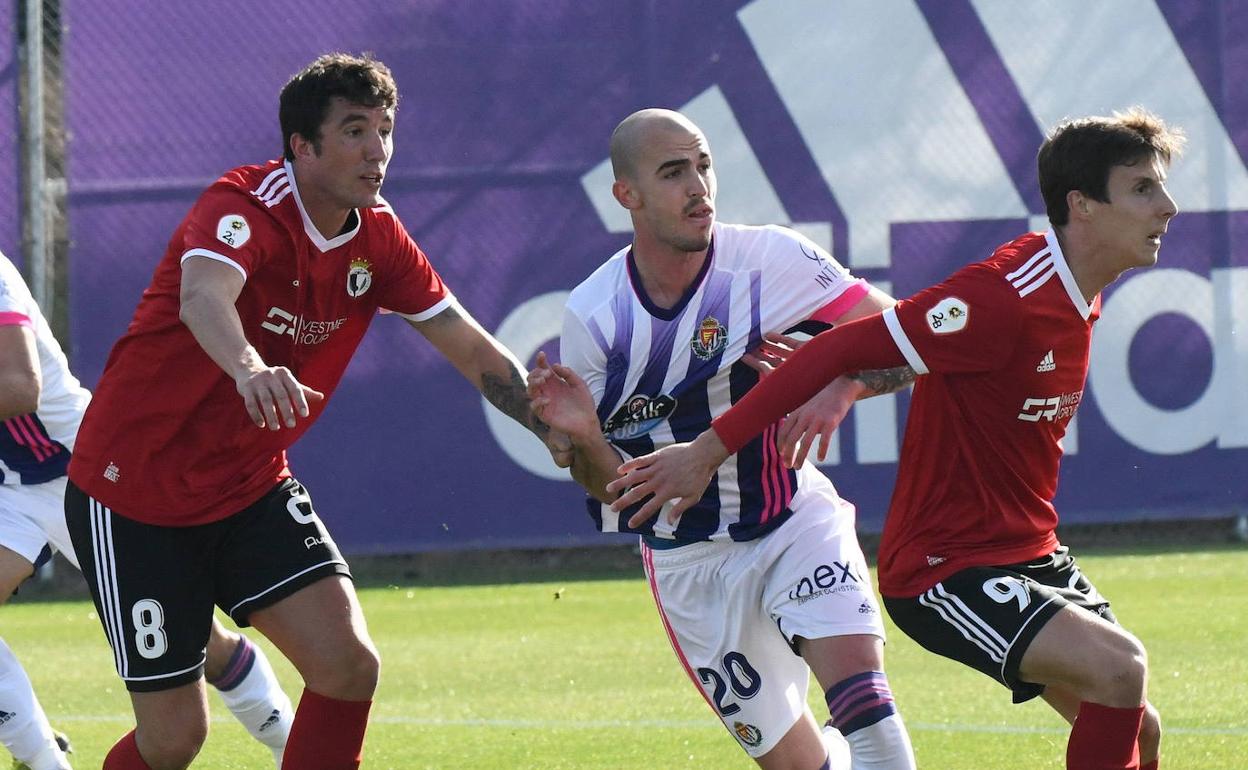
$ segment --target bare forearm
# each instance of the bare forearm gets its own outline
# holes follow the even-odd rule
[[[16,416],[33,413],[37,410],[40,392],[40,385],[38,377],[21,375],[10,376],[6,373],[0,376],[0,421]]]
[[[35,412],[38,407],[42,384],[37,346],[33,331],[26,326],[12,324],[0,326],[0,420]]]
[[[606,490],[606,485],[618,476],[617,470],[622,459],[615,449],[602,437],[598,435],[597,440],[583,440],[574,444],[573,460],[570,469],[573,479],[585,489],[588,494],[601,502],[608,503],[614,501],[617,495],[610,493]]]
[[[253,371],[265,365],[259,354],[245,337],[240,320],[233,305],[212,296],[204,295],[183,298],[179,317],[191,332],[202,349],[231,378],[236,379],[244,373]]]
[[[522,425],[544,440],[550,431],[549,427],[532,413],[526,389],[525,373],[513,359],[500,353],[499,365],[507,367],[505,371],[499,370],[482,370],[480,383],[476,383],[481,393],[495,408]]]
[[[531,413],[526,387],[527,371],[511,351],[481,327],[473,317],[455,303],[435,316],[419,322],[409,321],[411,325],[423,334],[472,385],[478,389],[486,400],[503,413],[545,440],[549,433],[549,428]]]
[[[896,392],[912,384],[917,375],[909,365],[887,369],[859,372],[847,376],[863,385],[864,389],[857,398],[861,399]]]

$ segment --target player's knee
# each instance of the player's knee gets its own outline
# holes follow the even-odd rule
[[[1097,665],[1099,685],[1103,698],[1097,699],[1110,705],[1136,705],[1144,700],[1147,678],[1147,654],[1142,644],[1133,636],[1124,632],[1113,636],[1105,653]]]
[[[1159,712],[1151,703],[1146,703],[1138,740],[1142,760],[1147,761],[1158,756],[1162,733],[1162,727]]]
[[[305,681],[311,689],[330,697],[352,700],[370,700],[379,681],[380,655],[369,639],[357,639],[351,644],[337,650],[333,656],[322,661],[314,670],[305,672]]]
[[[367,641],[357,648],[353,665],[352,680],[357,688],[366,689],[371,694],[376,688],[379,679],[380,669],[380,654],[372,643]]]
[[[136,735],[140,752],[145,762],[154,770],[178,770],[189,767],[201,749],[208,735],[208,722],[206,716],[202,719],[184,718],[176,720],[176,724],[162,726],[157,729],[147,729],[141,724],[138,729]]]

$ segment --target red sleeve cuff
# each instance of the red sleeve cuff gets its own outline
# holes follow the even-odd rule
[[[836,378],[847,373],[891,368],[904,365],[906,361],[894,342],[881,316],[877,314],[832,329],[817,335],[774,372],[760,381],[742,400],[712,422],[712,428],[730,453],[735,453],[766,428],[811,398]]]

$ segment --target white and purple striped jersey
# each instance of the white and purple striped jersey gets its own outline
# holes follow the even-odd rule
[[[0,325],[20,325],[30,327],[35,334],[42,384],[37,412],[6,419],[0,431],[0,484],[11,485],[43,483],[65,475],[76,434],[90,394],[71,373],[66,358],[19,272],[8,258],[0,253]]]
[[[674,308],[664,310],[651,303],[639,281],[630,247],[619,251],[572,291],[564,317],[560,348],[560,361],[585,379],[594,398],[605,438],[627,458],[640,456],[673,443],[692,440],[757,383],[758,374],[739,360],[743,354],[757,346],[766,332],[787,332],[806,320],[835,321],[868,294],[868,284],[854,277],[824,250],[794,231],[776,226],[757,227],[715,223],[706,262],[691,289]],[[618,514],[591,498],[587,501],[591,517],[602,532],[635,532],[673,541],[750,540],[765,535],[791,517],[790,503],[800,488],[831,484],[809,461],[799,472],[783,467],[776,444],[777,426],[773,425],[723,464],[699,502],[685,512],[674,529],[661,515],[638,530],[627,527],[627,520],[641,504]]]

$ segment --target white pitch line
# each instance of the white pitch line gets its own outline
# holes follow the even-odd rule
[[[454,719],[390,716],[377,716],[370,719],[373,724],[391,724],[427,727],[479,727],[513,729],[543,729],[595,730],[612,729],[632,730],[639,729],[706,729],[723,730],[722,726],[712,720],[682,721],[644,720],[629,721],[607,720],[583,720],[571,721],[553,720],[472,718]],[[938,723],[906,722],[909,731],[992,734],[1040,734],[1063,735],[1069,733],[1067,728],[995,725],[944,724]],[[1187,735],[1248,737],[1248,727],[1219,726],[1215,727],[1177,727],[1166,725],[1165,732],[1172,735]],[[68,722],[109,722],[126,723],[134,721],[129,716],[111,715],[67,715],[59,714],[50,716],[53,723]],[[211,722],[220,724],[234,722],[230,716],[218,715],[212,717]]]

